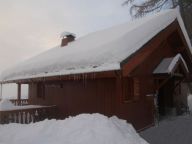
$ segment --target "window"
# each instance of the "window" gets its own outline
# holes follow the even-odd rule
[[[140,83],[138,78],[133,78],[133,89],[134,93],[133,91],[134,96],[134,100],[138,100],[139,99],[140,91]]]
[[[42,83],[37,83],[37,97],[40,98],[45,98],[45,85]]]
[[[136,100],[138,100],[140,95],[140,84],[139,79],[134,77],[134,78],[127,77],[123,79],[123,100],[126,102]]]

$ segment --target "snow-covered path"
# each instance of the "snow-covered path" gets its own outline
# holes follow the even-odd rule
[[[167,120],[161,122],[158,127],[155,126],[140,133],[141,136],[151,144],[192,144],[192,115],[187,115],[189,116],[184,116],[176,117],[171,119],[167,119]]]

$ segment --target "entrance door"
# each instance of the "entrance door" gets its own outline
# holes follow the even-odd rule
[[[176,115],[180,115],[184,113],[186,108],[187,108],[187,95],[188,91],[186,87],[186,84],[182,83],[182,79],[178,79],[177,77],[173,77],[169,80],[159,89],[158,94],[158,107],[160,118],[163,118]]]
[[[160,118],[175,114],[174,101],[174,81],[175,80],[171,79],[163,85],[159,90],[158,97],[158,108],[159,110]]]

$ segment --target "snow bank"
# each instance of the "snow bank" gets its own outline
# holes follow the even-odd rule
[[[47,120],[40,122],[26,125],[22,124],[16,124],[0,125],[0,143],[3,144],[147,144],[147,142],[140,137],[136,132],[132,126],[125,121],[121,120],[114,116],[109,118],[100,114],[82,114],[75,117],[70,117],[64,120]]]
[[[0,110],[5,110],[14,109],[15,107],[13,103],[7,99],[2,99],[0,102]]]

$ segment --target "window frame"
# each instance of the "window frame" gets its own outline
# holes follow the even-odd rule
[[[134,101],[138,101],[140,98],[140,81],[138,77],[124,77],[123,80],[122,88],[124,89],[122,90],[123,96],[123,102],[126,103],[132,102]]]

